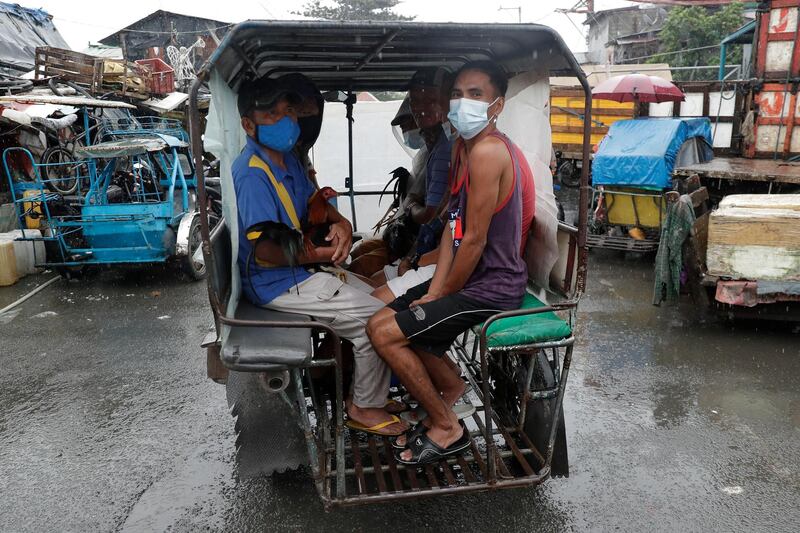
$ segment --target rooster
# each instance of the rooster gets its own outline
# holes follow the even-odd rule
[[[328,223],[327,203],[329,199],[337,196],[337,192],[330,187],[324,187],[313,194],[308,201],[307,221],[304,225],[301,232],[281,222],[264,222],[254,225],[247,232],[256,231],[260,233],[258,241],[269,240],[280,247],[290,266],[297,266],[299,258],[304,251],[308,254],[315,246],[325,246],[330,245],[325,239],[330,230],[330,223]]]
[[[307,202],[307,222],[303,228],[304,244],[307,251],[316,246],[325,246],[330,244],[325,239],[330,231],[330,223],[328,220],[328,203],[330,199],[338,196],[338,193],[332,188],[326,186],[314,192]]]

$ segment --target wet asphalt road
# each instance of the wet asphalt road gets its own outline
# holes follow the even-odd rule
[[[324,512],[307,476],[295,473],[245,479],[238,474],[233,421],[227,409],[224,388],[205,379],[205,354],[197,347],[211,325],[204,283],[189,283],[167,270],[144,274],[105,274],[78,282],[59,282],[0,319],[0,531],[354,531],[411,530],[586,531],[796,531],[800,518],[800,336],[790,330],[732,326],[697,314],[690,305],[657,308],[650,305],[651,262],[613,253],[592,253],[588,293],[582,303],[577,346],[567,391],[566,410],[572,477],[552,480],[535,489],[419,501],[400,505]],[[50,275],[41,275],[0,291],[0,308]]]

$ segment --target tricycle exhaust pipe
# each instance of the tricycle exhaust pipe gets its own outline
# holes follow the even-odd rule
[[[288,370],[283,370],[281,371],[270,371],[261,373],[260,381],[267,392],[274,393],[278,393],[284,391],[290,383],[290,375]]]

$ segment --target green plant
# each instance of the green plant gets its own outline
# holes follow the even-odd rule
[[[672,66],[689,67],[703,65],[719,65],[719,48],[705,48],[717,46],[728,35],[744,24],[742,3],[734,2],[714,11],[700,6],[676,7],[671,10],[659,35],[660,45],[658,54],[649,59],[647,63],[658,63],[667,62]],[[676,70],[673,77],[677,80],[691,80],[697,78],[698,70]],[[729,50],[727,62],[735,64],[741,61],[741,47],[733,47]],[[701,71],[700,76],[708,74]]]
[[[387,21],[391,20],[410,21],[416,17],[399,15],[392,10],[400,3],[400,0],[333,0],[327,1],[313,0],[306,3],[301,11],[292,13],[312,18],[332,20],[364,20]]]

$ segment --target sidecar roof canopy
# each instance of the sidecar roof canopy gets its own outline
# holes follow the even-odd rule
[[[406,90],[410,79],[418,69],[428,66],[443,66],[455,71],[467,61],[488,59],[500,63],[511,77],[516,74],[534,70],[543,70],[552,75],[574,75],[584,84],[585,78],[579,65],[559,35],[549,27],[536,24],[474,24],[452,23],[300,21],[247,21],[234,26],[202,69],[201,75],[216,69],[233,89],[237,90],[244,77],[277,76],[290,72],[301,72],[311,78],[321,90]]]
[[[70,106],[84,106],[94,108],[105,108],[136,109],[136,106],[124,102],[108,100],[103,100],[80,96],[59,96],[52,94],[18,94],[14,95],[6,95],[0,96],[0,104],[7,102],[11,103],[36,104],[50,104]]]
[[[75,147],[75,153],[79,158],[88,159],[92,158],[99,159],[126,157],[145,154],[149,152],[159,152],[168,148],[183,148],[189,145],[173,136],[162,134],[153,133],[148,135],[131,136],[120,139],[95,144],[88,146],[79,146]]]

